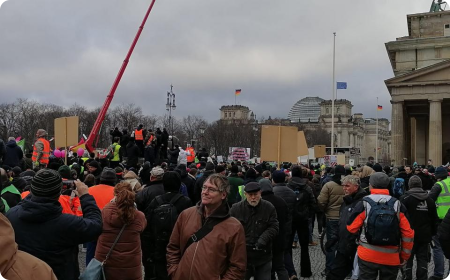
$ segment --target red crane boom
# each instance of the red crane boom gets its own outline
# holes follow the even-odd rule
[[[130,58],[137,43],[147,20],[155,2],[155,0],[152,1],[139,28],[125,59],[105,101],[96,120],[92,129],[85,143],[86,148],[91,154],[94,150],[93,145],[94,141],[98,136],[99,131],[101,127],[101,125],[105,118],[108,109],[111,103],[114,96],[116,90],[125,71],[128,64]]]

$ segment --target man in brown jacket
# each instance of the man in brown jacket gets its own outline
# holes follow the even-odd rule
[[[219,174],[213,174],[203,183],[200,202],[195,206],[187,209],[180,214],[173,230],[167,249],[167,257],[168,273],[172,280],[208,280],[212,279],[231,280],[240,280],[244,278],[247,263],[246,244],[244,229],[239,221],[229,216],[229,209],[226,199],[230,188],[226,177]],[[217,220],[221,221],[204,237],[186,246],[193,235],[202,227]]]
[[[327,253],[326,258],[326,267],[323,275],[328,274],[332,267],[335,258],[335,254],[337,247],[337,243],[339,227],[340,209],[343,202],[343,198],[345,194],[341,185],[341,177],[346,176],[346,171],[343,165],[336,165],[332,179],[332,180],[325,184],[322,189],[318,198],[318,206],[326,215]]]
[[[0,251],[2,252],[0,255],[0,273],[3,278],[10,280],[35,280],[42,279],[55,280],[57,279],[52,270],[46,263],[31,255],[17,249],[17,245],[15,242],[15,237],[13,228],[7,218],[2,214],[0,214]]]

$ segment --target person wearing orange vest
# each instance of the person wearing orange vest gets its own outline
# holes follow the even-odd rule
[[[100,176],[100,184],[93,186],[89,188],[89,194],[93,196],[98,207],[101,211],[114,197],[114,188],[116,184],[117,180],[116,173],[114,169],[108,168],[104,168]],[[87,243],[86,262],[87,266],[91,260],[95,255],[97,240],[92,241]]]
[[[192,164],[195,160],[195,151],[193,147],[188,144],[187,148],[186,149],[186,153],[187,151],[190,155],[187,156],[187,166],[191,166],[189,165]]]
[[[390,179],[385,173],[377,172],[370,176],[369,186],[370,194],[356,204],[347,222],[347,230],[353,234],[359,234],[359,245],[357,250],[359,269],[359,279],[376,279],[379,273],[379,279],[396,280],[399,268],[403,267],[407,262],[411,255],[414,243],[414,231],[411,227],[406,215],[407,211],[406,207],[399,201],[389,195]],[[377,207],[381,202],[385,205],[385,209],[389,209],[388,205],[393,205],[393,209],[397,210],[397,218],[393,221],[399,223],[394,228],[389,224],[380,222],[379,216],[371,216],[372,208]],[[372,228],[376,223],[377,227],[375,231],[379,232],[378,239],[389,240],[383,235],[391,231],[396,230],[398,240],[392,240],[395,244],[387,243],[383,245],[370,241],[375,239]],[[385,225],[391,228],[384,228]],[[378,207],[376,211],[380,211]]]
[[[37,167],[44,168],[48,165],[49,161],[50,151],[50,144],[48,140],[46,139],[47,135],[47,132],[43,129],[38,129],[36,136],[37,140],[34,144],[33,149],[32,159],[34,167]]]
[[[138,147],[139,147],[140,153],[139,157],[143,157],[144,151],[144,139],[145,135],[144,131],[143,126],[141,123],[136,130],[134,132],[135,142]]]

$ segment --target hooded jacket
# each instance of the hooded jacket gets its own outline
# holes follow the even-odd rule
[[[436,226],[438,219],[435,202],[432,199],[428,197],[428,193],[421,188],[412,188],[404,194],[400,199],[400,200],[407,209],[409,216],[409,220],[411,227],[414,231],[414,242],[420,242],[427,243],[431,241],[432,236],[436,235]]]
[[[277,219],[279,223],[279,232],[275,239],[273,240],[272,249],[273,252],[281,252],[288,248],[287,246],[290,234],[291,234],[291,217],[292,213],[290,212],[286,202],[282,198],[275,195],[272,190],[272,185],[261,182],[262,198],[263,199],[271,203],[275,208],[277,215]]]
[[[147,222],[142,212],[135,210],[135,217],[133,221],[125,227],[124,231],[110,255],[104,267],[105,271],[106,279],[111,280],[118,279],[124,279],[125,274],[129,280],[138,280],[142,279],[142,274],[141,263],[142,257],[140,236],[147,224]],[[103,232],[98,239],[95,255],[96,259],[101,262],[104,261],[106,256],[123,226],[123,222],[120,220],[117,206],[115,202],[109,202],[102,211],[103,225]]]
[[[0,255],[0,274],[5,278],[9,280],[39,280],[44,279],[53,280],[57,280],[57,279],[52,270],[45,262],[25,252],[18,250],[18,246],[15,242],[15,238],[14,231],[10,223],[6,217],[0,214],[0,249],[2,253]]]
[[[309,184],[309,180],[305,178],[293,177],[289,180],[288,186],[295,192],[305,190],[309,197],[308,204],[307,206],[310,214],[315,213],[316,206],[317,204],[316,199],[313,192],[311,187],[307,184]],[[295,218],[295,213],[294,215],[294,220]]]
[[[162,183],[162,180],[154,181],[148,185],[143,188],[143,190],[136,194],[135,200],[137,207],[137,209],[144,212],[145,210],[156,196],[161,195],[165,193],[164,187]]]
[[[343,197],[343,202],[340,209],[339,231],[338,234],[338,251],[343,254],[347,256],[354,256],[357,246],[356,241],[359,235],[351,234],[347,229],[347,222],[353,209],[357,203],[363,199],[367,194],[363,188],[359,187],[356,193],[349,195]]]
[[[139,178],[133,171],[129,171],[125,174],[124,179],[124,181],[130,184],[132,188],[135,193],[139,192],[142,190],[142,186],[139,180]]]
[[[15,140],[11,140],[7,142],[6,147],[6,153],[3,160],[3,164],[10,166],[11,168],[19,165],[20,160],[24,157],[22,149],[17,145],[17,144]]]
[[[62,214],[62,207],[58,201],[29,195],[16,206],[9,211],[6,216],[10,221],[15,231],[16,241],[20,249],[46,262],[53,270],[58,279],[71,280],[77,280],[79,276],[78,253],[78,244],[85,243],[96,239],[102,233],[102,222],[101,213],[95,202],[94,198],[90,194],[86,194],[80,197],[80,200],[83,213],[83,218],[68,214]]]
[[[328,219],[332,219],[336,220],[339,219],[339,211],[341,206],[343,202],[344,192],[342,186],[334,181],[330,181],[324,185],[318,198],[318,204],[319,208],[323,211]]]
[[[168,273],[172,280],[198,280],[207,279],[236,280],[244,279],[247,262],[247,256],[244,230],[240,222],[234,218],[230,217],[229,208],[226,202],[223,202],[219,208],[214,211],[208,218],[204,219],[204,206],[200,203],[193,207],[187,209],[180,214],[173,230],[167,250],[167,255]],[[219,219],[222,221],[215,226],[211,232],[198,242],[194,242],[186,249],[186,245],[189,238],[196,232],[207,222],[213,219]]]

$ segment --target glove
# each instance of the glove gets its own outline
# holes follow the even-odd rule
[[[34,167],[39,167],[39,162],[37,161],[36,160],[33,164]]]

